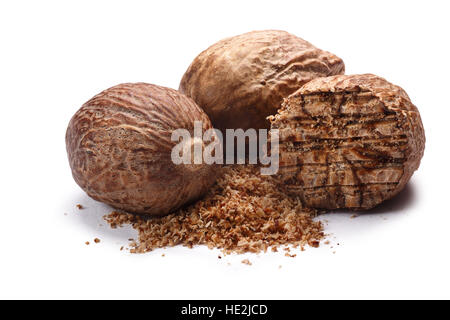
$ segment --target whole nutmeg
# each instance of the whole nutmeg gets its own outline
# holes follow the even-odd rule
[[[270,30],[247,33],[220,41],[213,45],[196,57],[185,73],[180,83],[179,90],[194,100],[209,116],[214,126],[220,130],[241,128],[246,129],[252,128],[257,129],[269,128],[270,124],[266,117],[275,114],[280,107],[283,99],[307,82],[315,78],[343,74],[345,69],[343,61],[335,55],[317,48],[305,40],[283,31]]]
[[[370,209],[399,193],[405,186],[419,165],[424,152],[425,142],[425,135],[419,111],[413,104],[404,90],[375,75],[365,74],[364,75],[336,76],[312,80],[286,99],[278,114],[272,117],[272,129],[279,129],[280,145],[280,166],[279,173],[288,190],[301,198],[307,206],[326,209],[336,209],[343,208],[359,210]]]
[[[116,86],[101,92],[83,105],[70,120],[66,135],[66,144],[68,156],[74,179],[90,197],[120,209],[135,213],[158,215],[166,214],[202,196],[215,181],[218,166],[205,164],[174,164],[171,157],[172,148],[180,142],[171,140],[174,129],[186,129],[194,137],[194,121],[201,121],[203,131],[210,129],[212,125],[207,115],[189,98],[172,89],[144,83],[129,83]],[[190,144],[203,143],[201,139],[184,142],[190,148]]]

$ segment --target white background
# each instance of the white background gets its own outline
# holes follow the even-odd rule
[[[206,298],[284,298],[450,298],[450,267],[448,167],[449,123],[449,1],[443,1],[215,1],[111,1],[2,1],[0,5],[0,132],[1,136],[0,267],[0,298]],[[182,75],[195,56],[210,45],[222,38],[260,29],[281,29],[291,32],[345,59],[347,73],[375,73],[404,88],[421,112],[427,136],[426,152],[422,164],[403,193],[380,208],[353,219],[346,213],[330,214],[321,218],[329,220],[326,230],[334,247],[323,245],[318,249],[309,248],[292,260],[280,253],[217,258],[218,252],[202,248],[192,250],[178,247],[140,255],[131,255],[118,249],[135,233],[130,229],[110,230],[100,218],[111,209],[89,199],[72,179],[65,151],[64,134],[70,118],[85,101],[102,90],[119,83],[141,81],[177,88]],[[250,266],[239,263],[247,257],[254,264]],[[74,207],[79,202],[87,208],[81,211]],[[96,236],[103,241],[99,244],[91,244]]]

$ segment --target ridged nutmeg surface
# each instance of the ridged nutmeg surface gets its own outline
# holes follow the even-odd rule
[[[301,196],[306,205],[310,207],[329,209],[345,208],[358,210],[369,209],[392,197],[402,190],[419,165],[424,152],[425,136],[420,114],[404,90],[375,75],[336,76],[312,80],[286,99],[278,114],[271,118],[272,129],[278,129],[280,137],[280,169],[279,173],[290,192]]]
[[[214,126],[220,130],[240,128],[246,129],[251,128],[258,129],[271,127],[266,117],[274,114],[281,106],[282,99],[286,97],[307,82],[315,78],[343,74],[345,69],[343,61],[335,55],[317,48],[308,42],[285,31],[267,30],[250,32],[223,40],[211,46],[196,57],[182,78],[179,90],[189,96],[208,114]]]
[[[190,131],[193,137],[194,121],[202,121],[203,131],[212,127],[210,120],[204,112],[189,98],[172,89],[143,83],[117,85],[102,92],[83,105],[70,121],[66,135],[66,144],[68,156],[74,179],[89,196],[117,208],[136,213],[159,215],[166,214],[175,209],[202,196],[214,182],[216,177],[216,166],[207,164],[175,165],[171,158],[172,149],[178,142],[170,141],[173,130],[182,128]]]

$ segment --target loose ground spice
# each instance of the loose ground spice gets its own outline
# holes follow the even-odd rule
[[[306,244],[316,247],[324,236],[322,223],[313,219],[317,213],[314,209],[304,208],[300,199],[287,196],[273,176],[261,176],[258,166],[226,166],[223,175],[203,199],[183,209],[177,211],[167,216],[159,218],[136,215],[114,211],[104,217],[113,229],[129,223],[138,231],[138,240],[130,243],[131,253],[145,253],[157,248],[179,245],[190,247],[197,245],[205,245],[211,248],[220,248],[225,254],[233,253],[257,252],[266,251],[270,248],[286,245],[303,248]]]

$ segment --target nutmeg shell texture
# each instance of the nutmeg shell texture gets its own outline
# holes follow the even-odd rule
[[[209,117],[189,98],[172,89],[144,83],[129,83],[116,86],[101,92],[83,105],[70,120],[66,135],[66,144],[68,156],[74,179],[90,197],[119,209],[135,213],[154,215],[164,215],[202,196],[215,181],[218,166],[205,164],[175,165],[171,158],[172,148],[179,142],[170,140],[173,130],[182,128],[190,131],[193,137],[194,121],[201,121],[204,131],[212,127]]]
[[[250,32],[223,40],[211,46],[196,57],[185,73],[178,89],[194,100],[209,116],[214,126],[220,130],[240,128],[245,129],[253,128],[258,129],[271,127],[267,117],[274,114],[281,106],[282,99],[286,97],[307,82],[315,78],[343,74],[345,69],[343,61],[335,55],[317,48],[308,42],[284,31],[268,30]]]
[[[279,175],[291,193],[300,196],[305,204],[310,207],[326,209],[337,209],[342,208],[360,210],[370,209],[399,193],[405,186],[419,165],[424,152],[425,142],[424,130],[419,112],[404,90],[375,75],[365,74],[364,75],[336,76],[312,80],[286,99],[278,114],[271,119],[271,128],[279,130],[280,140],[280,166]]]

